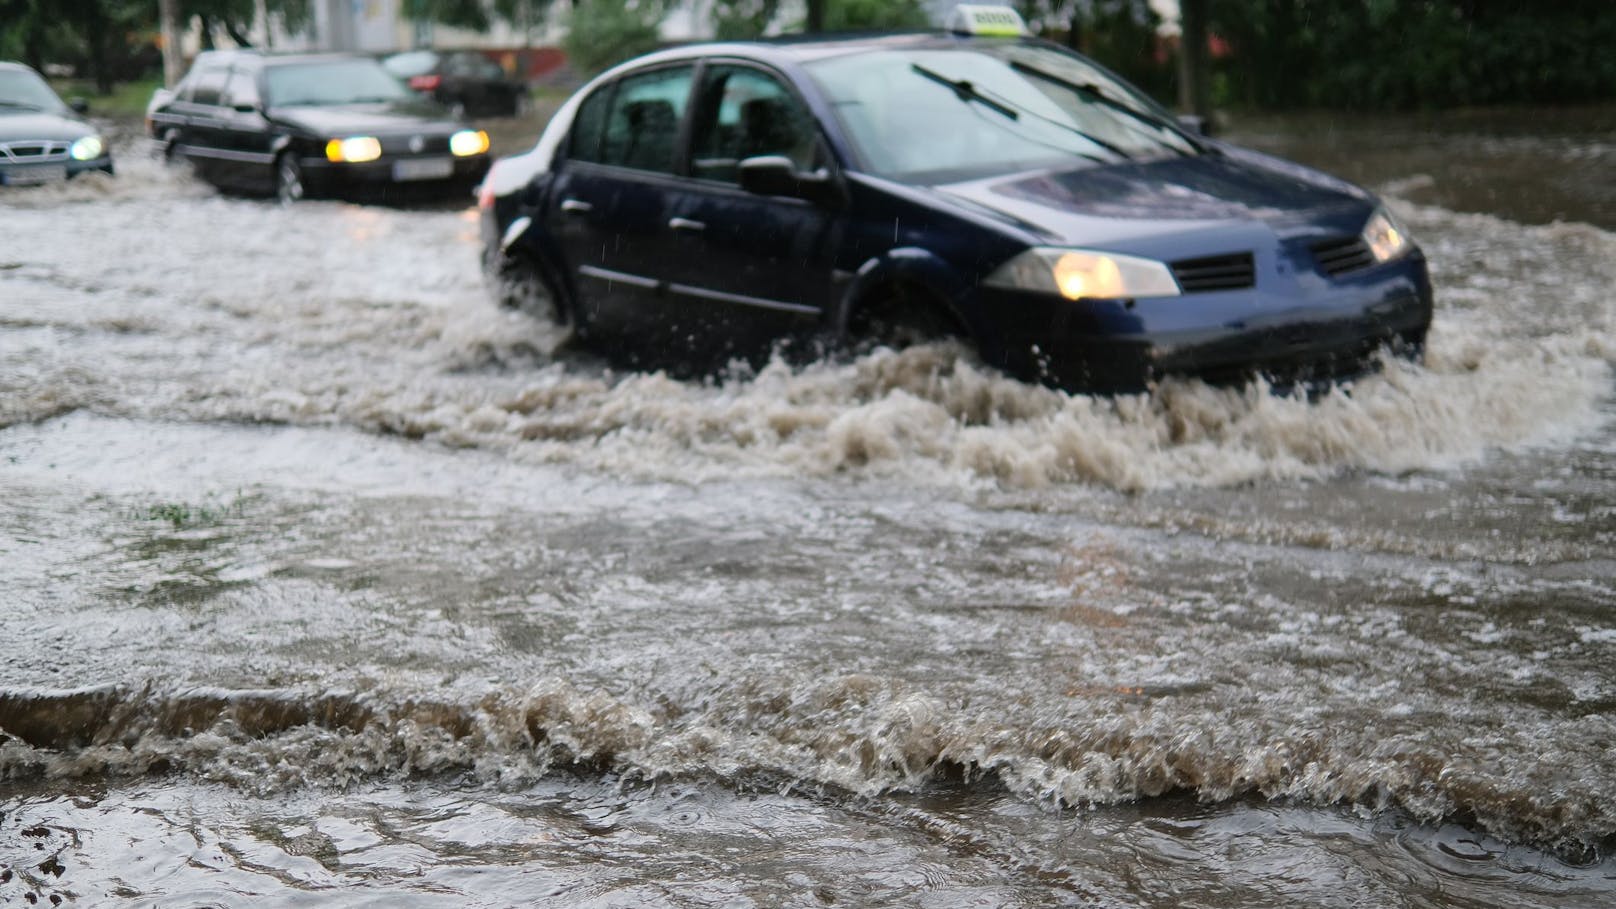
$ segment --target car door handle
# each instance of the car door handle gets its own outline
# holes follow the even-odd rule
[[[699,232],[704,230],[706,225],[701,222],[687,219],[680,217],[674,217],[668,222],[668,226],[675,230],[682,230],[686,231]]]
[[[591,212],[593,208],[592,204],[573,198],[569,198],[562,201],[560,207],[563,212],[579,214]]]

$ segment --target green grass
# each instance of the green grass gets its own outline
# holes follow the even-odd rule
[[[243,517],[248,497],[238,493],[234,500],[227,503],[195,504],[180,502],[162,502],[133,509],[129,516],[134,520],[169,523],[176,531],[183,528],[218,525],[228,519]]]
[[[66,101],[76,97],[84,97],[90,104],[90,116],[124,118],[141,118],[153,92],[163,84],[160,76],[154,76],[150,78],[115,84],[110,94],[98,95],[93,80],[79,79],[56,79],[50,80],[53,89]]]

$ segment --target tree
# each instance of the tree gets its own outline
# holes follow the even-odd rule
[[[827,0],[823,14],[823,30],[835,32],[921,28],[929,25],[929,19],[921,0]]]
[[[775,18],[779,7],[779,0],[715,0],[712,10],[716,38],[720,40],[742,40],[760,37]]]
[[[564,46],[573,66],[583,73],[590,74],[603,70],[621,61],[656,48],[660,43],[659,26],[665,11],[662,0],[587,0],[573,9]]]
[[[252,47],[249,35],[258,17],[258,3],[253,0],[176,0],[177,14],[182,26],[195,20],[199,24],[201,41],[204,47],[214,47],[216,28],[223,31],[237,46]],[[278,18],[282,27],[289,31],[299,31],[309,23],[311,16],[310,0],[264,0],[263,7],[266,15]]]

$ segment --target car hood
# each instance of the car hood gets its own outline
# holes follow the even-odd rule
[[[70,141],[95,133],[95,128],[82,119],[55,112],[0,110],[0,142],[35,140]]]
[[[1073,245],[1118,245],[1132,248],[1145,239],[1179,239],[1195,234],[1261,226],[1282,235],[1359,222],[1375,203],[1372,195],[1348,183],[1282,160],[1241,149],[1230,148],[1217,154],[1012,175],[934,187],[936,191],[971,208],[990,211],[1037,236],[1039,242]]]
[[[270,113],[270,119],[322,136],[336,136],[360,134],[383,135],[410,132],[434,135],[451,133],[463,127],[450,117],[441,107],[428,101],[411,99],[394,102],[347,105],[295,106],[274,108]]]

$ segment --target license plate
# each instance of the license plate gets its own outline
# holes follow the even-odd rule
[[[31,185],[55,182],[65,180],[67,176],[67,168],[61,164],[51,166],[40,166],[17,169],[9,171],[4,174],[4,182],[8,185]]]
[[[453,161],[448,158],[426,158],[395,161],[393,168],[393,179],[399,181],[424,180],[446,178],[453,174]]]

